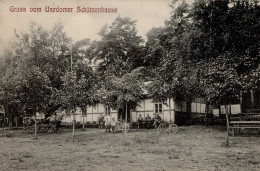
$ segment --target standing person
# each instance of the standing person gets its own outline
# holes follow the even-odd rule
[[[142,124],[143,119],[141,115],[142,114],[139,114],[138,121],[138,128],[142,127],[141,126],[141,122]]]
[[[102,128],[103,127],[105,127],[105,117],[103,116]]]
[[[104,116],[103,116],[101,112],[99,118],[98,116],[99,129],[102,129],[103,127]]]
[[[112,132],[115,132],[116,122],[113,117],[111,123]]]
[[[109,132],[110,133],[111,124],[108,120],[108,118],[106,118],[105,123],[106,133]]]
[[[101,128],[105,127],[104,126],[105,121],[103,113],[101,113],[101,121],[100,125],[101,123]]]

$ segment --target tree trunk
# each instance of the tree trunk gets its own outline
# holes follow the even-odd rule
[[[84,108],[82,108],[83,120],[83,129],[85,129],[85,122],[84,118],[86,115],[86,109]]]
[[[243,98],[243,93],[240,89],[240,104],[241,112],[242,112]]]
[[[254,109],[255,103],[254,95],[254,91],[252,90],[250,91],[251,103],[251,108]]]
[[[229,146],[230,142],[229,144],[229,116],[228,112],[229,114],[228,109],[228,105],[225,105],[226,121],[227,127],[227,133],[226,146]]]
[[[73,132],[72,133],[73,137],[73,141],[74,143],[75,130],[75,124],[76,120],[75,113],[76,109],[73,113]]]
[[[16,129],[18,129],[18,116],[16,116]]]
[[[207,116],[209,113],[209,102],[207,99],[205,106],[205,112],[204,121],[206,125],[208,124],[207,117]]]
[[[9,137],[11,134],[11,119],[13,118],[9,117],[8,122],[9,127],[8,132]]]
[[[3,128],[3,132],[5,129],[5,124],[6,120],[5,122],[6,118],[4,115],[2,124]]]
[[[82,124],[82,128],[85,129],[84,117],[84,113],[83,116],[82,120],[83,118],[82,122],[84,122]]]
[[[34,139],[37,139],[37,124],[36,111],[34,117],[35,115],[35,135]]]
[[[169,109],[170,119],[169,123],[172,123],[171,112],[171,102],[169,97]]]
[[[126,116],[125,123],[125,143],[126,141],[126,130],[127,118],[127,100],[126,102],[126,111],[125,118]]]
[[[124,116],[124,109],[122,108],[121,107],[118,111],[118,118],[121,122],[122,121],[125,119]]]
[[[185,124],[190,125],[191,121],[191,105],[192,101],[190,100],[188,100],[186,104],[187,104],[186,108],[187,118],[187,122],[186,120],[187,123]]]

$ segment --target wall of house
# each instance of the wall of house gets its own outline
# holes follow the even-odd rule
[[[87,114],[86,116],[82,116],[81,108],[77,108],[76,112],[76,122],[83,122],[83,117],[84,117],[85,122],[89,122],[98,121],[98,117],[102,112],[104,115],[106,120],[107,117],[109,121],[110,120],[115,117],[115,120],[118,120],[118,112],[114,110],[111,109],[110,114],[111,115],[105,115],[105,106],[100,103],[95,106],[91,107],[93,106],[87,108]],[[166,103],[167,104],[162,104],[162,112],[159,113],[162,119],[168,121],[172,120],[174,123],[176,119],[176,112],[183,113],[187,112],[187,103],[184,101],[175,101],[171,98],[169,106],[169,98]],[[154,117],[155,109],[155,103],[152,98],[148,98],[146,99],[145,99],[139,103],[135,110],[131,110],[130,118],[131,122],[137,122],[137,119],[140,114],[144,119],[148,114],[152,117]],[[194,101],[191,105],[192,114],[205,113],[205,106],[206,105],[201,102]],[[73,119],[73,115],[68,115],[63,118],[63,122],[70,123],[72,123]],[[170,107],[171,105],[171,109],[170,111]]]
[[[231,105],[232,106],[228,106],[227,111],[227,113],[230,113],[230,107],[231,107],[231,114],[238,114],[242,112],[242,111],[241,107],[242,108],[241,104],[233,104]],[[226,114],[226,109],[224,105],[221,105],[219,110],[219,108],[214,108],[213,110],[213,114],[214,116],[219,117],[220,114]]]
[[[198,114],[204,114],[205,113],[205,109],[206,105],[204,103],[200,103],[192,102],[191,111],[192,113],[196,114],[200,113]]]
[[[136,122],[139,115],[141,115],[144,119],[149,113],[149,116],[153,117],[154,110],[153,106],[152,99],[145,99],[139,103],[138,104],[136,108],[136,109],[131,111],[131,120],[132,122]]]
[[[98,116],[102,113],[105,119],[108,118],[110,121],[113,118],[115,118],[115,120],[119,120],[118,119],[117,111],[111,109],[110,114],[111,115],[105,115],[105,106],[103,104],[99,103],[95,106],[92,106],[87,108],[87,111],[85,116],[82,115],[82,112],[80,108],[77,108],[75,114],[75,118],[77,123],[78,122],[82,123],[83,121],[83,116],[84,118],[84,122],[91,122],[98,121]],[[67,123],[72,123],[73,119],[74,116],[69,114],[64,116],[62,122]],[[64,110],[63,112],[65,112]]]
[[[174,108],[176,112],[186,112],[187,110],[187,105],[186,101],[174,101]]]
[[[140,114],[144,119],[149,113],[149,116],[154,117],[155,109],[155,104],[151,98],[147,98],[149,99],[145,99],[139,103],[135,110],[132,110],[131,115],[131,120],[132,122],[136,122]],[[170,100],[171,106],[171,111],[169,108],[169,100],[167,100],[167,104],[162,104],[162,112],[158,114],[160,115],[162,119],[169,121],[172,120],[173,122],[175,121],[175,117],[174,106],[175,104],[173,100],[172,99]],[[171,112],[171,116],[170,114]]]
[[[228,105],[227,112],[233,114],[237,114],[241,113],[241,105],[239,104],[231,104],[233,105],[229,106]],[[226,109],[224,105],[222,105],[221,104],[220,109],[221,114],[226,114]],[[231,108],[231,113],[230,110],[230,106]]]

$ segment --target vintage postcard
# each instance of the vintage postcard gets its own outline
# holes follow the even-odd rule
[[[258,0],[0,0],[0,171],[25,170],[91,170],[96,171],[125,170],[260,170],[260,38],[260,4]]]

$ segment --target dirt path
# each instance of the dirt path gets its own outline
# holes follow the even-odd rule
[[[225,141],[225,133],[223,128],[198,126],[183,127],[176,135],[171,135],[165,134],[158,136],[152,131],[147,130],[136,132],[129,132],[126,144],[124,141],[124,136],[120,133],[112,134],[105,134],[105,130],[91,129],[84,131],[76,130],[75,142],[72,142],[70,130],[63,129],[57,134],[40,134],[38,140],[33,140],[33,134],[27,134],[20,131],[13,131],[13,137],[6,137],[6,133],[0,130],[0,170],[107,170],[203,170],[260,170],[260,137],[231,137],[231,141],[232,147],[226,148],[221,146]]]

